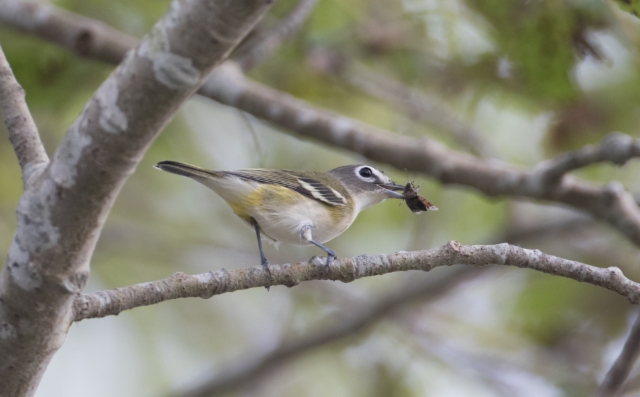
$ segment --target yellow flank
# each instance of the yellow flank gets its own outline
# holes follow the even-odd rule
[[[260,184],[251,193],[239,201],[234,202],[226,201],[236,215],[250,223],[251,221],[251,216],[249,213],[249,208],[262,208],[274,205],[278,207],[290,205],[294,204],[302,198],[300,194],[288,188],[282,186],[266,184]]]
[[[276,205],[281,206],[292,205],[302,199],[302,196],[298,193],[286,187],[268,184],[259,185],[245,200],[246,205],[257,208],[258,207],[265,207]]]
[[[313,200],[325,207],[327,211],[327,215],[330,216],[335,224],[339,224],[344,218],[350,210],[345,206],[335,206],[326,204],[320,201],[305,197],[297,192],[283,186],[264,184],[260,184],[250,194],[235,202],[227,201],[234,213],[249,223],[251,223],[251,208],[255,209],[259,208],[263,211],[272,212],[274,208],[283,209],[290,205],[294,205],[302,200]]]
[[[251,216],[247,213],[246,208],[242,203],[238,202],[234,203],[227,201],[227,203],[231,208],[237,216],[238,216],[250,224],[251,224]]]

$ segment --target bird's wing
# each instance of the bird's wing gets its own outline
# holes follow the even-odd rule
[[[283,170],[257,169],[245,169],[247,170],[225,171],[225,174],[260,183],[282,186],[290,189],[310,198],[315,199],[327,204],[337,206],[344,206],[346,203],[346,199],[341,193],[321,182],[304,174],[293,171]]]

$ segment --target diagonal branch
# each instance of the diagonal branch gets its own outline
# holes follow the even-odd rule
[[[279,22],[277,26],[252,42],[248,43],[248,48],[241,53],[235,60],[243,71],[247,71],[251,69],[266,58],[273,54],[282,44],[285,41],[297,33],[312,12],[315,8],[319,0],[300,0],[297,5],[286,18]]]
[[[225,58],[270,7],[272,0],[240,0],[223,2],[212,0],[181,0],[172,2],[171,8],[135,50],[129,52],[127,57],[99,88],[61,142],[49,167],[22,195],[17,212],[18,224],[5,266],[0,273],[0,396],[32,396],[49,362],[62,344],[71,321],[73,299],[84,288],[89,272],[89,262],[105,219],[118,193],[164,125],[169,121],[180,105],[190,98],[214,66]],[[36,16],[44,25],[52,16],[45,12]]]
[[[640,315],[638,315],[628,335],[622,350],[612,366],[607,373],[602,383],[598,392],[597,397],[616,397],[622,392],[622,388],[637,359],[640,354]]]
[[[347,338],[369,327],[392,313],[405,308],[413,302],[418,301],[422,302],[436,299],[460,283],[477,273],[476,269],[470,269],[459,267],[441,277],[435,275],[415,285],[405,286],[394,291],[379,300],[373,305],[360,307],[346,318],[337,321],[332,326],[306,337],[291,340],[287,339],[272,352],[235,366],[231,365],[215,375],[172,395],[176,397],[209,397],[223,394],[255,382],[261,377],[296,357],[323,345]]]
[[[306,262],[270,266],[270,274],[261,267],[246,268],[230,271],[224,270],[195,275],[177,273],[166,279],[116,289],[85,294],[77,296],[74,305],[74,321],[116,315],[125,310],[155,304],[168,300],[190,297],[210,298],[215,295],[258,287],[281,285],[291,287],[308,280],[330,280],[350,282],[360,278],[402,271],[415,270],[429,271],[437,267],[458,264],[479,266],[492,265],[504,265],[531,269],[554,275],[565,277],[603,287],[624,296],[632,303],[640,303],[640,284],[627,279],[617,267],[600,268],[508,244],[463,246],[454,240],[446,245],[428,250],[379,255],[364,255],[336,260],[329,269],[325,265]]]
[[[24,186],[35,175],[35,170],[41,170],[49,161],[35,124],[25,100],[25,92],[17,81],[3,52],[0,47],[0,106],[5,124],[9,133],[9,138],[16,154],[23,173]]]

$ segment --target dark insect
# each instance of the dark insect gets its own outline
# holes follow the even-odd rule
[[[419,195],[418,196],[419,187],[414,186],[412,182],[406,183],[406,185],[403,193],[405,197],[406,204],[413,213],[420,213],[427,210],[436,211],[439,209],[435,206],[425,198]]]

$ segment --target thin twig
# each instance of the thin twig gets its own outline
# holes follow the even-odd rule
[[[235,60],[241,68],[245,72],[251,69],[271,55],[287,40],[296,34],[315,8],[319,0],[300,0],[297,5],[286,18],[279,22],[276,27],[262,35],[253,42],[248,43],[249,47],[242,52]]]
[[[612,366],[607,373],[602,383],[598,392],[597,397],[615,397],[619,395],[629,374],[637,360],[640,353],[640,312],[631,329],[620,354],[617,358]]]
[[[39,135],[38,130],[32,117],[25,100],[25,92],[17,81],[3,52],[0,47],[0,107],[2,111],[2,116],[9,132],[9,139],[12,144],[22,170],[24,183],[31,179],[37,169],[42,169],[44,165],[48,164],[49,160]]]
[[[555,158],[543,162],[538,165],[534,171],[542,181],[541,183],[550,186],[559,182],[562,177],[569,172],[596,163],[609,162],[621,166],[631,159],[640,157],[640,140],[636,139],[624,134],[615,132],[609,134],[597,145],[588,145],[580,149],[573,151],[564,153]]]
[[[372,305],[361,305],[357,308],[350,310],[350,317],[334,321],[332,325],[307,336],[293,340],[286,338],[282,344],[267,354],[244,359],[238,362],[228,364],[220,371],[207,371],[211,373],[202,380],[198,380],[180,392],[175,392],[172,396],[181,397],[222,395],[259,381],[292,360],[320,346],[339,341],[361,333],[364,329],[394,313],[399,309],[405,308],[413,301],[424,303],[437,298],[466,280],[476,277],[488,268],[480,268],[468,269],[464,267],[453,267],[452,271],[442,275],[437,272],[414,287],[403,286]],[[496,241],[506,241],[510,242],[524,240],[546,235],[550,232],[565,231],[594,224],[593,220],[583,216],[575,216],[563,221],[528,228],[516,227],[511,228]],[[387,303],[393,301],[393,306]],[[423,293],[418,292],[422,289]]]
[[[416,270],[428,271],[436,267],[460,264],[480,266],[491,265],[506,265],[531,269],[554,275],[565,277],[603,287],[624,296],[632,303],[640,303],[640,284],[627,279],[617,267],[600,268],[545,254],[537,250],[530,250],[505,243],[494,245],[462,246],[455,240],[446,245],[428,250],[379,255],[364,255],[336,260],[329,269],[323,264],[304,262],[270,266],[270,273],[261,267],[246,268],[229,271],[224,270],[195,275],[177,273],[166,279],[110,290],[78,295],[74,304],[74,321],[116,315],[125,310],[154,304],[168,300],[189,297],[209,298],[215,295],[257,287],[283,285],[291,287],[308,280],[332,280],[348,282],[361,278],[401,271]]]
[[[270,373],[294,359],[320,346],[336,342],[360,333],[366,328],[415,302],[425,303],[439,297],[465,281],[476,277],[489,268],[476,267],[471,269],[463,267],[453,267],[448,273],[436,273],[414,286],[403,285],[371,305],[361,304],[355,309],[350,310],[351,315],[347,318],[336,320],[331,326],[307,336],[293,340],[286,338],[283,343],[269,353],[245,359],[239,362],[228,364],[220,371],[208,370],[209,374],[203,379],[199,379],[181,391],[175,392],[172,396],[180,397],[213,396],[226,393],[259,381]],[[562,225],[555,224],[536,228],[521,229],[513,228],[497,241],[510,242],[542,235]],[[579,218],[582,222],[585,218]]]
[[[370,306],[362,305],[357,310],[353,310],[348,318],[341,319],[326,329],[315,333],[310,336],[292,340],[285,339],[284,343],[268,354],[245,361],[238,365],[226,367],[223,371],[194,384],[183,390],[170,395],[176,397],[203,397],[220,395],[255,382],[268,373],[289,361],[293,358],[308,352],[318,347],[341,340],[358,333],[398,310],[405,308],[413,302],[418,301],[422,302],[435,299],[455,286],[476,274],[478,269],[470,269],[458,267],[441,276],[430,277],[416,285],[405,286],[394,291]]]

